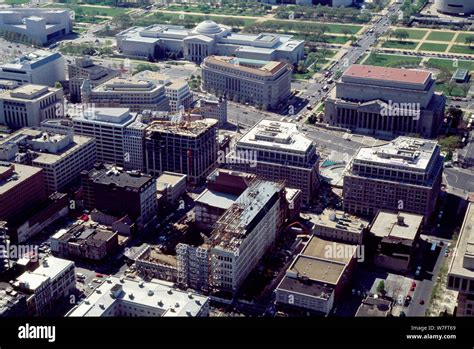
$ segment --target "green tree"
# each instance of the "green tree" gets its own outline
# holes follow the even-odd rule
[[[386,291],[385,290],[385,284],[383,280],[381,280],[378,284],[376,290],[378,294],[383,295],[384,295]]]

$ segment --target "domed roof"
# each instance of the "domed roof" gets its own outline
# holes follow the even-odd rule
[[[206,20],[202,22],[194,29],[199,33],[205,35],[213,34],[217,34],[221,32],[222,30],[220,26],[218,24],[211,20]]]

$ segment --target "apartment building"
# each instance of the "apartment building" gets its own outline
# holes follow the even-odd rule
[[[79,177],[81,171],[92,168],[96,160],[96,144],[94,139],[80,135],[66,134],[48,132],[39,128],[23,128],[5,138],[0,140],[0,160],[9,161],[29,165],[43,169],[46,190],[48,194],[61,190],[73,181]]]
[[[457,306],[455,316],[474,316],[474,233],[473,229],[474,225],[474,203],[469,203],[464,219],[455,248],[453,252],[454,255],[449,266],[447,288],[458,292]]]
[[[56,82],[66,80],[65,62],[63,56],[57,52],[52,52],[45,50],[37,50],[18,57],[9,62],[0,65],[0,79],[15,81],[21,85],[25,84],[46,85],[44,86],[54,87]]]
[[[95,261],[99,261],[103,260],[117,250],[118,246],[118,236],[117,232],[105,229],[94,224],[81,223],[75,225],[69,229],[61,229],[50,238],[51,250],[53,254],[61,257],[73,259]]]
[[[91,293],[83,302],[76,306],[65,315],[69,317],[160,317],[205,317],[209,316],[209,298],[196,293],[182,291],[174,288],[172,283],[164,281],[153,280],[148,282],[110,276],[102,284],[98,286],[96,292]]]
[[[276,181],[284,181],[287,187],[299,189],[302,191],[303,203],[308,205],[319,188],[319,176],[318,163],[319,157],[314,143],[302,134],[293,123],[279,122],[268,120],[262,120],[237,141],[233,150],[228,153],[225,159],[225,166],[231,169],[254,174],[267,180]]]
[[[48,314],[53,307],[55,302],[64,297],[68,297],[76,287],[75,266],[71,261],[50,256],[46,256],[41,262],[38,268],[32,271],[28,271],[20,275],[13,284],[14,287],[27,295],[27,307],[30,316],[44,316]]]
[[[444,96],[435,92],[436,82],[431,72],[427,71],[360,65],[355,64],[345,71],[332,93],[325,101],[325,113],[324,120],[330,125],[349,129],[354,132],[387,137],[393,137],[401,135],[418,134],[425,138],[431,138],[437,135],[444,118],[445,100]]]
[[[84,207],[90,210],[95,209],[118,220],[127,215],[133,221],[144,227],[157,213],[158,205],[156,193],[156,179],[148,175],[142,174],[138,171],[124,171],[114,166],[101,164],[96,164],[92,170],[81,172],[81,183],[83,191]]]
[[[40,123],[45,120],[54,119],[58,118],[58,111],[63,104],[63,93],[62,89],[39,85],[27,84],[11,90],[3,90],[0,94],[0,123],[8,126],[13,129],[17,129],[24,127],[40,126]]]
[[[154,123],[146,129],[145,150],[146,172],[155,176],[159,176],[165,171],[180,173],[187,175],[189,182],[194,185],[204,180],[209,173],[213,170],[216,164],[218,147],[217,138],[217,121],[209,119],[180,123],[166,122],[158,123]]]
[[[163,85],[157,85],[151,81],[137,79],[133,77],[117,77],[93,88],[88,80],[85,80],[81,87],[82,102],[92,104],[96,107],[121,108],[128,108],[133,112],[141,112],[145,110],[169,111],[169,102]]]
[[[436,141],[405,137],[398,137],[397,139],[382,145],[370,147],[363,147],[358,150],[344,172],[343,195],[344,211],[358,215],[375,216],[379,210],[398,211],[423,215],[428,220],[434,211],[441,185],[443,166],[443,157],[440,153],[440,147]]]
[[[320,215],[312,216],[311,223],[313,223],[313,234],[323,239],[358,245],[362,244],[367,228],[370,224],[370,221],[346,213],[341,211],[326,209]]]
[[[43,45],[62,37],[72,32],[72,21],[69,9],[53,8],[8,8],[0,10],[0,30],[21,34],[30,39],[37,44]]]
[[[47,198],[44,183],[44,171],[40,168],[18,164],[13,164],[5,162],[0,162],[0,221],[8,221],[23,212],[27,212],[41,203]]]
[[[130,113],[129,108],[94,108],[84,109],[72,115],[73,126],[75,135],[76,134],[95,138],[97,149],[97,161],[126,166],[127,168],[140,170],[142,168],[141,149],[143,146],[143,126],[138,122],[136,113]]]
[[[116,77],[120,77],[120,72],[116,70],[96,64],[93,61],[90,57],[77,57],[74,61],[67,66],[68,71],[70,100],[74,103],[81,102],[81,87],[86,79],[92,89]]]
[[[303,250],[294,260],[276,289],[276,298],[277,306],[285,310],[302,315],[307,313],[323,315],[328,315],[341,296],[355,269],[357,261],[357,246],[326,240],[312,236]]]
[[[275,61],[262,61],[224,56],[210,56],[205,58],[201,66],[202,70],[202,89],[219,97],[224,96],[231,100],[242,103],[247,103],[256,106],[265,110],[278,108],[283,106],[291,95],[291,80],[292,66],[287,63]]]

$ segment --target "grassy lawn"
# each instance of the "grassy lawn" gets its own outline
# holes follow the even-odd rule
[[[387,67],[402,67],[407,66],[411,67],[414,66],[418,66],[421,62],[421,58],[417,57],[409,57],[401,55],[374,54],[370,54],[370,55],[363,64],[366,65],[382,66]]]
[[[432,31],[429,35],[427,39],[427,40],[438,41],[443,41],[450,42],[454,36],[455,34],[456,33],[448,32],[436,31]]]
[[[424,51],[441,52],[445,52],[448,46],[448,44],[429,43],[426,42],[421,45],[419,50]]]
[[[347,30],[348,34],[356,34],[363,27],[359,25],[345,24],[330,24],[314,22],[304,22],[273,20],[269,20],[259,23],[257,28],[265,30],[275,30],[289,32],[318,32],[321,28],[325,28],[325,33],[334,34],[343,34]]]
[[[474,54],[474,47],[459,45],[453,45],[450,50],[449,52],[463,54]]]
[[[182,20],[179,13],[162,13],[158,12],[156,13],[145,17],[133,23],[136,25],[145,26],[158,23],[178,25],[183,25],[189,28],[193,27],[204,20],[210,19],[218,23],[231,26],[234,28],[239,27],[250,26],[257,21],[250,18],[243,18],[229,17],[209,15],[204,14],[202,15],[192,15],[186,14]]]
[[[420,40],[421,39],[426,35],[427,31],[425,30],[412,29],[400,28],[391,28],[393,32],[394,31],[405,31],[409,34],[408,39],[416,40]]]
[[[454,61],[450,59],[446,59],[430,58],[428,62],[427,61],[427,66],[435,68],[448,70],[452,73],[453,73],[458,69],[466,69],[470,71],[474,70],[474,61],[459,60],[456,68],[454,65]]]
[[[459,43],[465,43],[465,41],[466,37],[470,36],[474,36],[474,32],[470,33],[459,33],[458,36],[457,36],[455,41]]]
[[[392,40],[388,40],[383,43],[382,47],[389,48],[395,48],[402,49],[413,50],[417,47],[418,43],[416,42],[410,41]]]
[[[233,5],[228,3],[218,8],[213,8],[206,4],[199,4],[181,5],[177,4],[169,6],[165,9],[170,11],[189,12],[194,12],[206,14],[220,14],[227,15],[250,16],[262,16],[268,13],[266,7],[262,4],[257,3],[251,4]]]
[[[81,12],[76,11],[76,17],[81,15],[88,16],[105,16],[114,17],[121,14],[128,12],[130,9],[114,7],[108,8],[97,7],[85,5],[71,5],[59,3],[55,3],[53,4],[49,4],[45,7],[68,7],[72,9],[75,7],[79,7]]]
[[[456,84],[451,93],[450,96],[459,97],[466,97],[466,95],[463,90],[460,86],[459,84]],[[443,92],[445,95],[449,95],[448,90],[445,83],[437,83],[435,87],[435,90],[439,92]]]
[[[4,4],[12,5],[25,4],[30,2],[30,0],[5,0]]]

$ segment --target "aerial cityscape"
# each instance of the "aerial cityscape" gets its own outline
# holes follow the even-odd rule
[[[474,87],[470,80],[474,67],[474,2],[463,0],[0,0],[0,317],[283,317],[347,318],[368,317],[427,317],[457,318],[474,316],[474,133]]]

